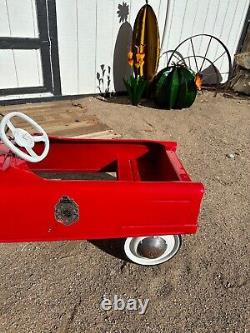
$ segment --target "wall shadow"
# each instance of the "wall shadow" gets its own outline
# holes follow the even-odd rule
[[[126,90],[124,84],[123,79],[129,77],[132,73],[132,68],[128,65],[128,61],[127,56],[131,46],[132,38],[132,28],[130,24],[127,20],[129,11],[129,7],[124,1],[122,5],[118,5],[118,9],[117,13],[120,22],[123,22],[118,32],[115,45],[113,59],[113,76],[114,88],[116,92],[118,92]]]
[[[98,87],[99,92],[102,97],[106,98],[111,96],[110,86],[111,82],[111,67],[104,64],[100,65],[100,71],[96,73],[96,78],[98,82],[97,89]]]
[[[220,72],[215,65],[210,65],[210,66],[204,69],[201,73],[203,77],[203,83],[204,85],[213,86],[219,85],[222,81],[222,76]]]

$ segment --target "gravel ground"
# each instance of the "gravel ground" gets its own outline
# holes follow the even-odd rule
[[[248,307],[247,302],[249,287],[248,273],[249,253],[247,246],[249,242],[249,191],[250,169],[249,153],[250,141],[250,109],[249,100],[231,99],[219,95],[215,98],[211,93],[203,93],[197,99],[195,103],[190,109],[177,111],[166,111],[154,109],[148,106],[138,107],[128,106],[126,98],[113,99],[111,103],[91,98],[79,100],[87,109],[87,114],[95,114],[100,120],[125,137],[176,140],[179,144],[178,155],[194,180],[202,181],[206,187],[206,193],[200,216],[200,229],[196,235],[184,237],[183,247],[174,259],[157,267],[140,267],[109,254],[118,252],[118,242],[71,242],[10,244],[1,244],[0,277],[0,333],[10,332],[27,333],[71,332],[78,333],[118,332],[217,333],[244,333],[248,331],[247,321]],[[135,311],[105,311],[100,309],[101,300],[104,295],[112,299],[115,294],[127,300],[131,298],[150,299],[146,313],[142,315]]]

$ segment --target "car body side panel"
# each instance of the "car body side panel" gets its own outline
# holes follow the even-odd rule
[[[152,235],[181,234],[196,233],[198,226],[198,217],[204,189],[202,184],[192,182],[176,156],[171,153],[170,160],[174,165],[179,180],[171,181],[143,181],[139,179],[98,181],[80,180],[54,180],[41,178],[31,171],[27,163],[13,157],[8,161],[7,157],[0,156],[0,182],[1,186],[0,197],[1,220],[0,225],[0,242],[45,241],[82,239],[119,238]],[[70,225],[65,225],[57,219],[55,212],[58,202],[64,197],[70,198],[78,206],[79,215],[76,221]],[[173,143],[171,152],[176,151]]]

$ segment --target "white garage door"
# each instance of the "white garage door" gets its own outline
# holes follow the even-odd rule
[[[60,86],[59,67],[55,72],[56,63],[54,58],[52,63],[52,52],[55,51],[52,47],[58,41],[54,38],[56,25],[51,26],[48,14],[48,3],[52,6],[54,1],[38,0],[24,0],[20,1],[12,0],[0,0],[0,95],[4,96],[15,94],[22,94],[48,92],[60,94]],[[58,74],[53,76],[53,71]]]

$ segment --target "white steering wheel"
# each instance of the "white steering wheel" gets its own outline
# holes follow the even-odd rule
[[[14,153],[21,158],[27,161],[32,162],[39,162],[43,160],[47,155],[49,151],[49,139],[46,133],[41,126],[40,126],[32,119],[26,115],[22,113],[18,112],[12,112],[4,116],[0,124],[0,137],[4,144]],[[40,135],[32,135],[25,130],[21,128],[17,128],[12,124],[11,120],[13,117],[17,117],[28,122]],[[44,149],[41,155],[38,155],[33,149],[37,142],[44,142]],[[11,131],[14,141],[10,140],[7,136],[5,130],[6,132],[6,127]],[[27,153],[26,153],[18,147],[26,148]]]

